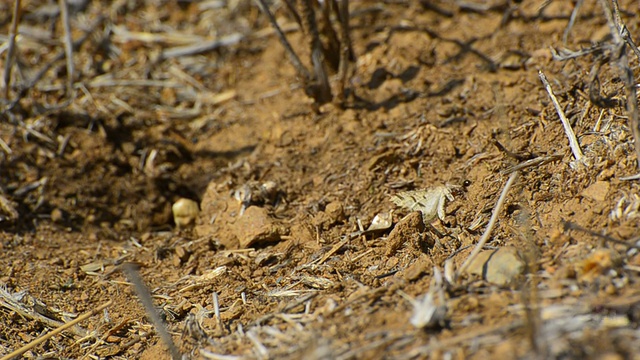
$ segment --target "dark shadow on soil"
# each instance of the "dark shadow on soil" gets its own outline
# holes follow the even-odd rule
[[[367,85],[368,89],[376,89],[382,85],[387,80],[395,78],[400,79],[403,83],[407,83],[413,79],[418,75],[420,68],[419,66],[410,66],[402,72],[400,74],[396,75],[388,71],[384,68],[379,68],[374,71],[371,77],[371,79]]]
[[[399,26],[393,28],[389,33],[386,41],[388,42],[392,35],[396,32],[409,32],[413,31],[426,33],[429,36],[434,39],[438,39],[442,41],[453,43],[459,47],[459,52],[445,60],[443,63],[447,64],[451,62],[457,62],[462,60],[462,58],[469,54],[473,54],[481,60],[483,61],[484,65],[488,71],[493,72],[497,71],[499,67],[491,58],[473,47],[472,45],[479,40],[485,39],[484,37],[478,38],[472,38],[467,41],[447,38],[434,31],[424,27],[407,27]],[[486,38],[491,37],[488,34]]]
[[[356,109],[365,109],[369,111],[375,111],[384,108],[385,110],[389,110],[394,108],[400,104],[409,103],[420,97],[420,93],[411,89],[407,89],[399,94],[394,95],[387,99],[381,102],[375,103],[353,94],[354,102],[351,108]]]

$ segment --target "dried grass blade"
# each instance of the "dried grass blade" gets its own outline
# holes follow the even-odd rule
[[[552,89],[544,73],[540,69],[539,76],[554,105],[554,106],[563,125],[566,135],[568,138],[570,147],[576,160],[579,161],[583,158],[583,154],[581,150],[577,139],[575,134],[558,101],[554,94]]]
[[[4,356],[0,360],[8,360],[21,355],[32,348],[67,329],[92,316],[93,316],[109,306],[113,303],[113,300],[109,300],[108,302],[91,311],[80,316],[74,320],[67,323],[59,327],[47,334],[12,352]]]

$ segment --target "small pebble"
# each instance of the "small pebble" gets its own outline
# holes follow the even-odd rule
[[[58,223],[62,222],[63,218],[63,212],[58,208],[56,208],[52,210],[50,216],[52,222],[57,223]]]
[[[172,210],[174,221],[178,229],[184,228],[192,225],[197,217],[199,212],[199,208],[197,203],[193,200],[184,198],[181,198],[172,205]]]

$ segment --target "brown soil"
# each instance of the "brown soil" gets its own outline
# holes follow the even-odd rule
[[[119,264],[136,262],[181,353],[204,359],[220,354],[262,359],[485,358],[632,358],[640,353],[640,311],[638,233],[640,202],[638,182],[619,179],[639,172],[627,117],[625,89],[616,65],[604,62],[595,81],[591,75],[600,60],[594,53],[563,61],[554,60],[552,49],[585,49],[612,41],[606,19],[597,1],[585,1],[564,45],[563,38],[574,4],[567,1],[490,1],[473,8],[450,1],[351,1],[353,47],[358,60],[352,68],[346,104],[325,104],[316,112],[267,21],[251,0],[221,2],[126,1],[92,2],[72,13],[72,38],[90,35],[74,53],[76,97],[67,104],[65,57],[61,57],[12,109],[3,111],[0,126],[0,197],[7,200],[0,209],[0,356],[43,336],[61,323],[113,300],[103,312],[29,350],[24,357],[83,358],[170,358]],[[412,324],[412,300],[439,286],[433,274],[444,270],[448,257],[458,270],[481,236],[513,165],[545,156],[549,161],[524,168],[510,190],[486,249],[515,247],[524,268],[500,285],[487,276],[466,274],[442,286],[447,313],[432,326],[418,330]],[[9,101],[18,97],[18,89],[64,50],[60,22],[49,2],[24,1]],[[437,219],[428,227],[389,200],[402,191],[433,188],[449,184],[456,199],[446,203],[444,220]],[[559,118],[537,74],[544,71],[578,138],[586,161],[575,161]],[[200,54],[165,58],[167,49],[233,35],[245,36],[241,41]],[[196,200],[202,209],[194,225],[176,229],[170,206],[181,197]],[[307,60],[306,40],[282,6],[275,11],[295,49]],[[640,25],[638,1],[621,1],[622,19],[637,42]],[[394,226],[362,234],[376,216],[391,212]],[[12,4],[0,4],[1,33],[9,34]],[[617,243],[581,231],[564,229],[566,221],[621,241]],[[219,298],[220,319],[214,315],[213,294]],[[629,51],[629,58],[636,75],[638,59]],[[8,299],[14,299],[27,310],[22,314]],[[249,192],[252,201],[238,201]]]

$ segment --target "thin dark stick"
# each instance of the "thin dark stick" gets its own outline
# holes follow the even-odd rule
[[[317,103],[322,104],[329,102],[332,98],[331,91],[325,66],[325,59],[322,46],[320,39],[315,13],[310,0],[300,0],[302,19],[305,31],[309,37],[309,46],[311,53],[311,58],[313,66],[315,84],[307,84],[307,90],[316,101]]]
[[[134,284],[134,288],[150,319],[159,335],[170,350],[173,360],[180,360],[182,356],[172,339],[166,327],[155,308],[153,302],[152,295],[139,274],[137,265],[130,263],[122,263],[122,268],[130,282]]]
[[[564,221],[562,221],[565,232],[567,230],[575,230],[597,237],[609,242],[616,244],[622,245],[630,249],[633,248],[640,249],[640,246],[635,243],[629,243],[625,241],[614,238],[608,235],[602,234],[585,228],[575,223]]]
[[[324,57],[326,61],[325,62],[330,66],[332,70],[337,71],[339,67],[340,55],[340,42],[338,38],[338,35],[331,22],[331,12],[333,7],[336,6],[335,0],[325,1],[320,7],[322,19],[320,31],[324,34],[324,38],[327,38],[326,47],[322,47]]]
[[[618,0],[612,0],[614,18],[617,26],[620,31],[620,35],[627,45],[629,45],[634,52],[640,61],[640,51],[637,46],[632,39],[629,32],[627,27],[622,21],[619,8]]]
[[[602,52],[602,45],[596,45],[586,49],[582,49],[575,51],[566,48],[557,50],[553,48],[550,48],[553,60],[560,61],[565,61],[573,59],[594,53]]]
[[[71,34],[70,18],[69,14],[68,5],[66,0],[59,0],[59,3],[64,40],[64,47],[66,59],[67,75],[67,94],[70,98],[74,98],[73,82],[74,76],[73,49],[73,44]]]
[[[584,0],[578,0],[574,6],[574,8],[571,14],[569,22],[566,29],[565,30],[563,36],[563,44],[566,44],[569,34],[575,23],[578,14],[581,7],[582,7]]]
[[[277,22],[275,18],[269,9],[265,1],[266,0],[255,0],[257,4],[261,10],[267,17],[269,21],[275,30],[277,35],[287,54],[290,60],[297,72],[299,76],[301,76],[306,84],[310,81],[311,77],[309,72],[302,63],[301,61],[294,51]]]
[[[639,61],[640,59],[640,50],[631,37],[629,32],[626,26],[624,26],[622,30],[621,35],[622,37],[625,41],[631,48],[634,52]]]
[[[338,11],[338,16],[340,24],[341,46],[340,61],[338,73],[339,77],[339,100],[344,103],[346,94],[345,93],[346,84],[348,79],[349,60],[352,55],[352,47],[351,43],[349,22],[350,18],[349,11],[349,0],[340,0]]]
[[[5,88],[4,91],[4,98],[8,101],[10,83],[11,79],[11,69],[13,64],[13,60],[15,55],[15,43],[20,15],[21,0],[15,0],[10,31],[9,34],[9,41],[6,60],[3,76]]]
[[[294,19],[298,25],[302,28],[302,21],[296,9],[294,3],[293,5],[292,0],[284,0],[284,2],[287,8],[290,12],[294,18]]]

